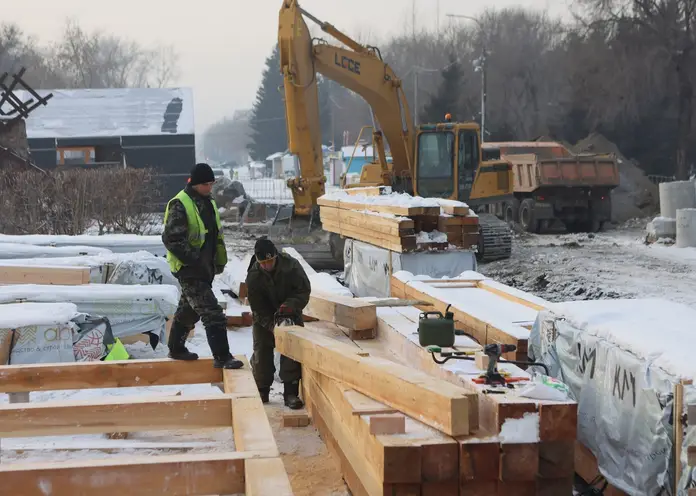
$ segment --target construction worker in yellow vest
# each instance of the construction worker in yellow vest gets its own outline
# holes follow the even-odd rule
[[[178,360],[196,360],[199,356],[186,348],[186,339],[198,320],[202,320],[216,368],[235,369],[242,367],[243,363],[232,356],[227,338],[226,317],[212,289],[212,283],[215,276],[223,271],[228,259],[217,205],[211,196],[215,177],[211,167],[204,163],[199,163],[192,169],[187,186],[172,199],[166,207],[162,239],[167,251],[167,259],[172,272],[181,285],[181,298],[171,328],[168,340],[169,357]]]

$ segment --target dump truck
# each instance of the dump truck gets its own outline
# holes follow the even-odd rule
[[[527,142],[487,142],[482,145],[484,160],[502,159],[511,163],[513,168],[513,199],[496,203],[492,213],[509,223],[516,222],[527,232],[538,233],[548,229],[559,223],[563,223],[569,232],[598,232],[611,217],[611,190],[619,186],[619,173],[616,157],[612,155],[586,154],[576,155],[561,143],[547,141]]]

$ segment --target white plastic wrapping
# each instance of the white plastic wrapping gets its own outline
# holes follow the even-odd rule
[[[167,318],[174,314],[179,301],[179,290],[173,285],[133,285],[93,284],[84,286],[67,286],[53,285],[49,287],[38,285],[17,285],[0,287],[0,303],[30,302],[49,303],[74,303],[77,307],[78,312],[96,316],[101,316],[109,319],[114,337],[122,337],[151,332],[165,339],[165,327]]]
[[[454,277],[466,271],[475,271],[477,267],[475,253],[467,251],[458,251],[399,253],[347,238],[344,249],[345,273],[345,280],[348,287],[355,296],[362,297],[385,297],[390,296],[390,276],[394,273],[403,270],[419,275],[426,275],[433,278]]]
[[[657,300],[615,300],[615,311],[608,311],[605,301],[564,303],[561,307],[540,312],[531,333],[529,344],[530,356],[547,364],[551,370],[551,375],[569,386],[572,396],[578,403],[578,438],[596,457],[601,474],[614,486],[629,494],[637,496],[653,496],[657,494],[675,494],[672,481],[674,468],[672,412],[674,387],[686,371],[678,348],[670,357],[671,330],[682,340],[681,331],[665,323],[660,330],[653,328],[650,337],[639,325],[630,323],[632,319],[644,320],[646,332],[652,325],[649,313],[657,313],[660,308],[667,313],[670,305],[661,308]],[[685,404],[696,401],[696,388],[685,385]],[[686,465],[686,447],[682,455],[685,472],[679,487],[683,488],[692,476]],[[628,344],[629,331],[633,331],[633,348]],[[654,317],[664,321],[666,314],[660,312]],[[692,349],[688,339],[683,344],[684,349]],[[677,494],[686,496],[686,491],[681,488]]]

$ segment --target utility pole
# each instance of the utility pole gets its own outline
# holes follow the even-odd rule
[[[481,123],[480,127],[481,137],[481,142],[485,141],[486,102],[487,100],[487,58],[486,35],[483,25],[479,20],[471,16],[451,14],[447,14],[448,17],[455,18],[461,18],[470,20],[475,22],[479,28],[481,39],[481,55],[474,63],[476,72],[481,72]]]
[[[417,67],[414,67],[414,124],[416,127],[419,123],[419,119],[418,114],[419,114],[418,107],[418,74],[419,72]]]

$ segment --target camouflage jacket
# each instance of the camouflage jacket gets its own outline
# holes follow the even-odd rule
[[[274,317],[279,307],[283,304],[291,308],[295,318],[301,317],[302,311],[309,302],[311,290],[310,282],[304,270],[298,261],[292,257],[279,252],[275,269],[269,272],[262,269],[257,262],[253,262],[248,271],[246,281],[249,301],[255,321],[265,326],[272,326]]]
[[[202,196],[195,192],[191,187],[187,186],[185,191],[192,198],[198,209],[202,219],[208,231],[203,246],[198,250],[191,245],[188,238],[188,222],[185,208],[179,200],[173,200],[170,205],[169,215],[162,236],[162,240],[166,248],[184,263],[184,267],[174,275],[180,279],[194,279],[212,282],[215,274],[221,272],[223,268],[215,267],[215,257],[218,240],[218,232],[214,209],[210,199]]]

